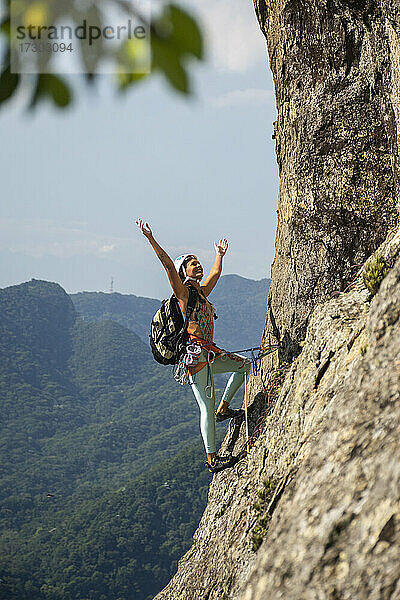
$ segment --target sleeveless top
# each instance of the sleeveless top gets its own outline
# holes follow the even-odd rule
[[[204,340],[209,343],[213,342],[214,320],[214,307],[210,302],[201,296],[200,296],[190,317],[187,328],[188,333]]]

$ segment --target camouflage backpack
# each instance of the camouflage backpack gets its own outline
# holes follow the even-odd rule
[[[181,355],[185,350],[188,338],[187,329],[188,320],[196,305],[199,293],[192,286],[188,285],[189,296],[187,305],[185,319],[180,308],[178,299],[173,295],[168,299],[163,300],[161,307],[155,314],[151,322],[150,343],[151,349],[155,360],[161,364],[165,365],[178,363]]]

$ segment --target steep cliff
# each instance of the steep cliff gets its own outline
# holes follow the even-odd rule
[[[214,476],[209,493],[209,502],[194,538],[193,546],[179,564],[178,573],[157,599],[233,599],[250,600],[262,598],[397,598],[400,594],[400,528],[400,230],[379,249],[389,265],[395,263],[373,299],[364,284],[361,271],[350,290],[317,306],[310,320],[301,354],[293,362],[279,391],[278,384],[285,369],[259,373],[251,385],[250,433],[253,437],[248,457],[231,470]],[[238,454],[245,444],[244,424],[239,433],[231,428],[222,449]]]
[[[255,0],[260,27],[266,36],[275,85],[278,117],[275,127],[277,157],[280,175],[280,188],[275,258],[272,269],[268,322],[283,342],[281,354],[286,360],[298,354],[309,317],[316,301],[333,291],[345,289],[354,264],[362,263],[382,242],[397,216],[399,167],[398,163],[400,67],[400,11],[398,1],[349,0]]]
[[[181,559],[177,574],[156,599],[221,599],[254,600],[264,598],[323,599],[400,598],[400,236],[398,225],[398,146],[400,127],[400,6],[398,1],[304,0],[255,0],[257,15],[266,37],[276,89],[278,118],[275,129],[280,176],[279,217],[265,336],[272,330],[282,344],[277,359],[264,359],[260,373],[250,381],[250,444],[248,456],[234,468],[214,476],[209,492],[209,501],[189,552]],[[237,454],[245,447],[244,423],[237,431],[231,426],[222,449]]]

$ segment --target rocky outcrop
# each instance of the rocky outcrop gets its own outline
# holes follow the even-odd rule
[[[296,471],[271,522],[267,538],[260,550],[256,565],[241,597],[247,600],[262,599],[268,590],[270,598],[349,598],[388,599],[400,598],[400,263],[399,257],[377,294],[370,303],[360,280],[352,291],[316,310],[311,320],[303,350],[286,385],[290,386],[284,402],[294,418],[294,409],[298,410],[299,436],[294,448],[293,466]],[[394,240],[398,249],[400,234]]]
[[[250,433],[253,437],[249,454],[234,469],[215,475],[210,486],[208,505],[195,535],[193,546],[179,563],[178,572],[167,587],[157,596],[157,600],[180,598],[187,600],[307,598],[387,599],[400,597],[400,478],[400,230],[378,250],[393,267],[372,299],[363,282],[361,271],[350,290],[317,306],[310,320],[301,354],[292,364],[278,395],[276,372],[261,372],[251,382]],[[231,427],[222,448],[238,455],[245,445],[245,427],[243,423],[239,433]],[[278,397],[271,410],[273,395]]]
[[[209,501],[189,552],[180,561],[177,574],[156,599],[216,600],[303,599],[400,599],[400,232],[398,228],[400,103],[400,6],[398,0],[255,0],[256,12],[267,40],[276,89],[278,118],[275,128],[281,182],[276,247],[264,340],[272,330],[281,343],[277,360],[264,359],[259,374],[251,380],[249,417],[250,441],[247,456],[233,469],[215,475],[210,486]],[[222,451],[240,454],[246,446],[244,423],[239,428],[229,429]]]
[[[308,319],[316,302],[335,290],[344,290],[351,275],[353,265],[363,263],[385,239],[388,228],[397,220],[399,166],[398,162],[400,67],[400,14],[398,1],[360,0],[256,0],[255,5],[260,25],[266,37],[275,84],[278,115],[275,125],[276,149],[280,175],[280,187],[275,259],[271,271],[272,282],[269,297],[268,329],[273,329],[282,341],[281,358],[288,360],[300,352],[299,342],[304,339]]]

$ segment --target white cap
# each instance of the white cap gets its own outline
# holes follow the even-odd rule
[[[179,275],[179,271],[181,267],[187,258],[192,257],[194,257],[194,255],[190,254],[186,254],[177,257],[174,262],[174,265]],[[186,271],[184,267],[183,269],[184,273],[184,274],[186,278]]]

